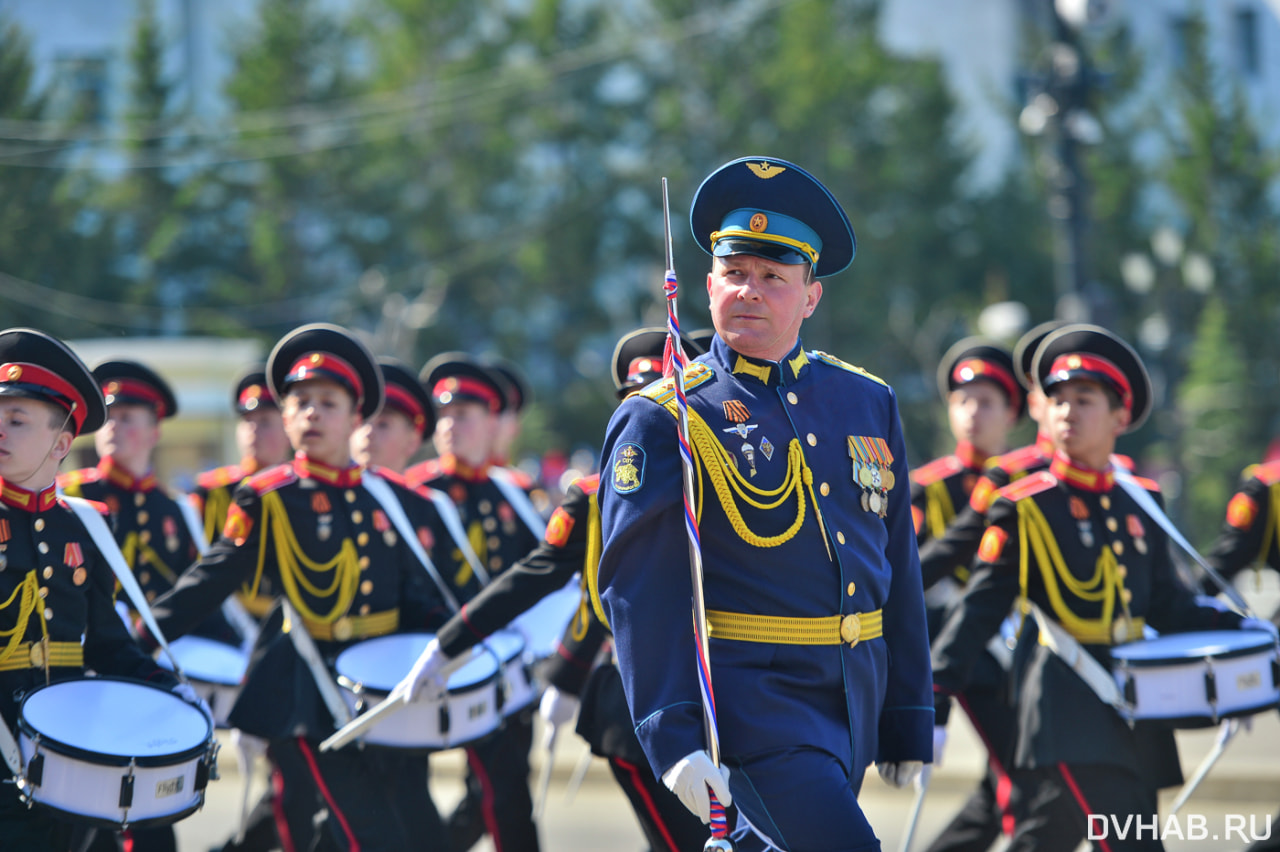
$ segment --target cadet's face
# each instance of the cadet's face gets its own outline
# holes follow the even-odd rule
[[[985,455],[994,455],[1005,451],[1007,433],[1016,419],[1016,412],[1009,404],[1008,397],[989,380],[971,381],[952,391],[948,399],[948,411],[951,430],[956,440],[968,442]]]
[[[108,407],[106,424],[95,433],[95,446],[100,456],[110,456],[128,470],[137,475],[145,474],[150,467],[151,455],[160,437],[159,421],[153,409],[144,405],[116,404]]]
[[[352,396],[339,384],[325,380],[311,380],[292,384],[286,395],[282,412],[285,430],[294,448],[306,453],[309,458],[336,467],[345,467],[350,461],[350,441],[352,433],[360,426],[362,419],[355,406]]]
[[[452,454],[473,467],[483,465],[492,455],[498,427],[498,417],[484,404],[472,401],[450,402],[440,408],[434,439],[435,446],[439,454]]]
[[[265,467],[287,461],[290,454],[290,445],[289,438],[284,429],[282,415],[278,408],[270,407],[262,407],[241,415],[236,432],[237,445],[242,456],[256,460],[259,464]]]
[[[1130,413],[1122,407],[1111,409],[1109,397],[1100,384],[1087,380],[1073,380],[1056,384],[1048,393],[1047,408],[1048,431],[1057,448],[1076,462],[1094,469],[1102,469],[1108,464],[1116,439],[1130,423]]]
[[[422,445],[422,438],[408,417],[399,411],[384,408],[374,419],[361,426],[352,437],[352,454],[356,462],[366,466],[377,465],[401,474]]]
[[[737,352],[760,359],[778,361],[788,354],[797,341],[802,321],[812,314],[822,295],[822,283],[816,279],[807,283],[808,266],[804,265],[787,265],[746,254],[714,259],[707,281],[713,323],[721,338]]]
[[[69,452],[72,438],[70,432],[63,432],[60,427],[64,413],[47,404],[35,400],[12,397],[0,397],[0,475],[6,482],[32,490],[40,490],[53,483],[58,463]]]

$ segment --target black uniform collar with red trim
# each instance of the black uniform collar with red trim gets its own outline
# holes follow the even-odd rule
[[[1105,493],[1110,491],[1114,485],[1114,472],[1110,464],[1105,470],[1096,470],[1079,465],[1063,454],[1057,452],[1050,463],[1050,472],[1060,480],[1077,489],[1095,493]]]
[[[976,471],[982,470],[991,456],[984,454],[968,441],[959,441],[956,446],[954,454],[965,468]]]
[[[475,467],[460,459],[452,453],[441,455],[438,459],[440,470],[447,475],[453,476],[464,481],[478,483],[488,481],[488,465],[481,467]]]
[[[299,477],[316,479],[331,485],[344,488],[353,487],[361,483],[364,468],[357,464],[353,463],[344,468],[339,468],[308,458],[304,453],[300,452],[295,455],[292,465],[295,471]]]
[[[101,478],[127,491],[134,492],[148,492],[158,487],[158,480],[151,471],[141,477],[136,477],[114,460],[113,456],[107,455],[102,458],[97,466]]]
[[[51,485],[37,493],[6,482],[0,478],[0,502],[9,507],[32,513],[45,512],[57,503],[56,485]]]

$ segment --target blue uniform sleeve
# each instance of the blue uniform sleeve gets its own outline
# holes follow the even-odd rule
[[[683,521],[681,469],[675,420],[664,408],[645,398],[634,398],[623,403],[610,421],[603,449],[599,495],[602,532],[602,552],[597,572],[601,599],[614,635],[624,690],[638,737],[655,773],[659,775],[691,751],[706,748],[692,628],[688,540]]]

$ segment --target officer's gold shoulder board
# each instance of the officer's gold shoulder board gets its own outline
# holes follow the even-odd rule
[[[929,462],[912,471],[910,475],[911,480],[920,486],[926,486],[945,479],[963,470],[964,466],[956,455],[948,455]]]
[[[862,368],[848,363],[832,355],[818,350],[814,350],[813,355],[819,360],[830,365],[835,366],[848,372],[863,376],[888,388],[888,383]]]
[[[1042,492],[1054,487],[1058,482],[1057,478],[1047,471],[1040,471],[1010,484],[999,490],[996,496],[1005,498],[1015,502]]]
[[[1252,476],[1267,485],[1273,485],[1280,481],[1280,460],[1258,464],[1252,471]]]
[[[612,461],[612,484],[615,491],[620,494],[629,494],[639,490],[643,484],[646,455],[645,451],[640,445],[630,442],[623,442],[615,448]]]
[[[260,496],[283,486],[296,480],[297,474],[292,465],[285,463],[262,471],[248,478],[245,482]]]
[[[674,377],[667,377],[641,390],[640,395],[652,400],[664,406],[675,398]],[[708,365],[702,362],[691,362],[686,369],[684,375],[684,389],[686,393],[710,380],[714,375],[714,370]]]

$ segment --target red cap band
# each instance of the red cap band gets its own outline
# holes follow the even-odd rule
[[[387,406],[394,408],[409,417],[417,430],[421,433],[425,426],[425,413],[418,399],[397,384],[387,383],[385,390],[385,402]]]
[[[648,356],[633,358],[628,367],[626,379],[628,383],[636,383],[642,380],[645,375],[659,375],[663,372],[661,359]]]
[[[1058,382],[1069,380],[1075,372],[1089,372],[1102,376],[1110,387],[1118,394],[1125,409],[1132,412],[1133,398],[1130,382],[1123,372],[1111,361],[1096,355],[1081,353],[1068,353],[1057,357],[1052,364],[1049,374],[1051,378],[1056,376]]]
[[[496,413],[501,409],[503,401],[495,389],[477,380],[468,377],[450,376],[438,381],[433,390],[433,397],[443,404],[449,404],[454,396],[461,395],[473,398],[487,403],[491,411]]]
[[[266,386],[259,384],[250,384],[242,390],[238,398],[238,407],[245,411],[254,410],[264,402],[274,407],[278,407],[277,402]]]
[[[356,370],[348,363],[335,355],[325,352],[311,352],[300,357],[289,370],[283,382],[284,387],[297,382],[316,379],[329,379],[349,389],[359,403],[363,398],[363,385]]]
[[[164,418],[168,412],[163,395],[152,385],[132,379],[124,378],[107,380],[102,386],[105,396],[118,396],[141,401],[145,404],[150,405],[154,408],[159,418]],[[112,401],[107,400],[109,406]]]
[[[958,386],[980,379],[995,381],[1005,392],[1014,408],[1020,406],[1022,397],[1020,386],[1012,374],[997,363],[979,358],[970,358],[958,362],[952,370],[951,379]]]
[[[69,411],[76,426],[76,434],[78,435],[88,412],[83,396],[67,381],[55,373],[35,364],[23,362],[12,362],[0,365],[0,383],[33,385],[53,392],[48,397],[49,402],[60,405]]]

